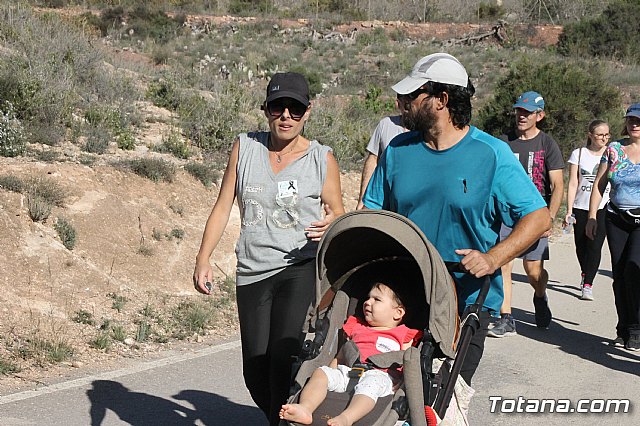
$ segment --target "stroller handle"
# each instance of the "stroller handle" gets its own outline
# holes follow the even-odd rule
[[[490,274],[484,277],[482,286],[477,298],[473,306],[479,305],[481,309],[484,304],[485,300],[490,288]],[[447,270],[451,274],[456,272],[463,273],[469,273],[464,268],[461,262],[444,262]]]

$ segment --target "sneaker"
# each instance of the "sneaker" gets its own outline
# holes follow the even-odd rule
[[[506,336],[515,335],[517,334],[515,321],[511,315],[506,316],[502,316],[495,324],[493,328],[488,331],[487,335],[491,337],[501,338]]]
[[[581,300],[593,301],[594,300],[593,296],[592,287],[591,285],[586,284],[582,287],[582,291]]]
[[[624,348],[626,343],[624,339],[622,337],[618,336],[612,341],[611,341],[610,345],[619,348]]]
[[[629,337],[628,341],[626,342],[625,347],[626,349],[632,351],[636,351],[640,350],[640,334],[631,334]]]
[[[534,293],[533,301],[535,310],[535,319],[537,327],[544,328],[548,328],[550,323],[552,319],[552,315],[550,310],[548,306],[548,302],[547,295],[543,297],[536,297]]]

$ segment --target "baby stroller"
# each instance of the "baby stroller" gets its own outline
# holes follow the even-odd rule
[[[346,214],[337,219],[326,232],[319,246],[316,262],[316,302],[311,308],[303,331],[307,336],[300,356],[294,365],[289,403],[297,403],[301,390],[316,368],[328,364],[337,356],[340,364],[351,366],[360,361],[358,349],[341,338],[341,328],[348,316],[361,313],[362,303],[370,288],[362,288],[368,265],[384,261],[399,274],[406,277],[407,284],[413,286],[412,293],[418,304],[417,314],[406,320],[407,326],[425,331],[420,345],[405,350],[375,355],[368,359],[376,367],[387,368],[395,363],[403,366],[404,382],[394,395],[380,398],[374,410],[355,424],[365,426],[392,426],[405,420],[412,426],[431,426],[444,417],[454,392],[463,380],[458,375],[471,338],[479,326],[478,314],[488,290],[488,278],[475,305],[463,316],[465,325],[460,332],[456,293],[450,270],[419,228],[408,219],[395,213],[377,210],[364,210]],[[314,425],[326,425],[327,419],[335,416],[345,409],[352,395],[349,391],[344,393],[328,392],[325,402],[313,413]],[[466,402],[462,401],[460,409],[464,411],[474,390],[467,388]],[[282,420],[281,426],[298,424]]]

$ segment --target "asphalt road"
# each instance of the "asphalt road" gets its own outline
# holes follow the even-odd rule
[[[595,302],[579,301],[579,271],[569,236],[563,236],[551,245],[552,260],[546,265],[550,273],[549,298],[554,320],[549,330],[536,329],[533,317],[532,290],[526,282],[520,262],[514,267],[514,294],[513,309],[517,322],[518,335],[499,339],[488,338],[486,352],[473,383],[476,392],[470,407],[470,423],[476,425],[563,425],[567,424],[640,425],[640,352],[631,352],[610,346],[609,341],[615,334],[615,313],[611,288],[610,263],[605,248],[601,269],[594,286]],[[242,382],[239,341],[234,338],[197,351],[172,352],[152,361],[134,362],[121,369],[60,382],[13,394],[0,396],[0,425],[247,425],[266,426],[262,415],[252,402]],[[629,399],[628,413],[579,413],[574,410],[579,406],[607,412],[607,399]],[[535,408],[535,399],[558,400],[546,402],[544,413],[526,413]],[[556,411],[570,411],[573,407],[574,412],[550,412],[553,403]],[[609,411],[616,407],[609,402]]]

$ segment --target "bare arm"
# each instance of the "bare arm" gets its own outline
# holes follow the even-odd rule
[[[492,274],[500,267],[513,259],[529,247],[549,229],[551,220],[548,208],[544,207],[530,213],[521,218],[517,223],[509,237],[497,244],[486,253],[470,249],[462,249],[456,250],[456,254],[465,255],[461,262],[463,268],[478,278]]]
[[[608,183],[607,171],[608,163],[600,163],[593,185],[590,198],[588,218],[585,230],[585,234],[591,239],[594,239],[597,232],[597,223],[596,219],[598,208],[601,202],[605,190]]]
[[[228,222],[230,214],[236,194],[237,167],[239,148],[239,142],[237,139],[233,145],[227,166],[222,181],[220,190],[217,199],[206,223],[199,251],[196,257],[196,263],[193,278],[196,289],[200,292],[206,294],[210,293],[204,286],[205,282],[211,282],[213,278],[213,273],[209,259],[220,240]]]
[[[567,193],[567,212],[563,224],[565,227],[568,223],[569,218],[572,214],[573,205],[576,197],[578,185],[578,164],[570,164],[569,177]]]
[[[553,225],[553,220],[556,216],[563,199],[564,193],[564,189],[563,170],[561,169],[549,171],[550,187],[552,192],[549,204],[549,211],[552,221],[549,228],[547,236],[551,234],[551,229]]]
[[[364,208],[363,199],[366,189],[374,171],[377,165],[378,160],[378,156],[369,152],[365,161],[362,172],[360,190],[358,202],[356,209],[359,210]]]
[[[325,217],[319,221],[311,223],[311,226],[305,229],[307,233],[307,237],[313,241],[319,241],[330,224],[334,220],[345,212],[342,197],[339,168],[338,164],[333,154],[329,152],[327,155],[327,175],[321,193],[321,200],[324,206],[325,212]]]

